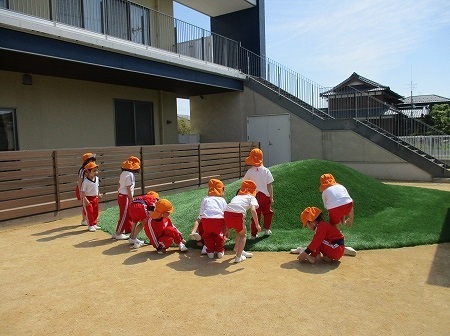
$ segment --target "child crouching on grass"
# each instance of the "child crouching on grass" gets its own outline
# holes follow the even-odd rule
[[[135,249],[142,247],[144,245],[144,241],[139,240],[137,237],[139,233],[142,229],[145,222],[149,219],[152,212],[154,211],[157,200],[158,202],[159,196],[157,192],[151,191],[145,195],[134,198],[130,204],[128,209],[129,215],[133,224],[129,240],[129,243],[132,244]]]
[[[258,203],[255,197],[256,193],[256,183],[250,180],[244,180],[238,193],[227,206],[224,212],[225,225],[227,229],[236,229],[236,234],[234,250],[236,252],[235,263],[241,262],[253,256],[254,254],[244,251],[246,240],[247,231],[245,221],[247,211],[250,210],[253,219],[255,223],[257,232],[261,231],[256,210]]]
[[[173,211],[173,205],[166,199],[162,199],[158,201],[157,200],[154,211],[150,215],[151,219],[149,219],[144,227],[145,232],[153,247],[156,248],[158,254],[165,254],[167,249],[175,242],[178,245],[181,252],[187,251],[186,242],[183,238],[179,230],[173,225],[169,216]]]
[[[300,217],[302,225],[315,232],[311,242],[305,250],[301,250],[297,259],[302,262],[306,260],[312,264],[315,262],[316,258],[322,254],[322,259],[328,262],[334,260],[338,260],[344,255],[344,237],[341,231],[334,225],[332,225],[324,221],[322,217],[322,212],[319,208],[313,207],[308,207],[301,213]]]

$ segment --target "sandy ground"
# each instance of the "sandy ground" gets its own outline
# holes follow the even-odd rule
[[[295,255],[280,252],[276,253],[256,252],[254,257],[238,264],[233,264],[233,254],[228,251],[222,260],[210,260],[196,249],[180,254],[174,247],[165,256],[157,255],[149,245],[135,251],[125,242],[113,241],[107,233],[99,231],[91,233],[79,225],[79,216],[51,222],[0,228],[0,287],[0,335],[142,335],[146,334],[175,335],[368,335],[450,335],[450,243],[388,250],[359,251],[357,257],[344,257],[337,263],[320,262],[314,265],[298,263]]]

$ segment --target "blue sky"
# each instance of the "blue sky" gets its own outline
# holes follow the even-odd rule
[[[413,95],[434,94],[450,98],[450,0],[444,0],[302,0],[265,0],[266,38],[266,56],[325,87],[335,86],[350,76],[353,72],[386,86],[405,97],[410,95],[412,80],[413,88]],[[175,9],[175,17],[209,30],[209,18],[176,4]]]

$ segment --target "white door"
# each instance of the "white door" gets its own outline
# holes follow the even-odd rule
[[[247,137],[248,141],[253,141],[260,142],[262,150],[264,154],[264,166],[269,167],[281,163],[290,162],[291,158],[290,127],[290,118],[289,114],[284,114],[280,115],[272,115],[250,116],[247,120]]]

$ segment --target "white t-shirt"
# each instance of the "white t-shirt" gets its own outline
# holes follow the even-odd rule
[[[255,197],[250,195],[236,195],[227,206],[225,210],[225,211],[244,214],[243,215],[245,219],[247,210],[251,208],[252,204],[256,208],[260,207]]]
[[[206,196],[202,201],[200,208],[199,217],[198,216],[199,219],[206,218],[222,218],[224,217],[223,213],[226,207],[227,207],[227,203],[223,197],[213,196]]]
[[[345,187],[339,184],[336,184],[325,189],[322,193],[322,198],[324,206],[327,210],[335,208],[349,203],[354,202],[353,201]]]
[[[268,190],[267,185],[273,182],[275,180],[274,179],[269,169],[263,166],[258,166],[260,167],[251,167],[246,173],[243,178],[243,180],[251,180],[256,183],[257,188],[257,192],[261,192],[265,194],[266,196],[270,197],[269,191]]]
[[[99,192],[99,179],[96,175],[94,179],[95,180],[91,180],[87,177],[84,179],[81,188],[81,192],[85,192],[85,196],[98,196]]]
[[[132,172],[128,171],[122,171],[119,181],[119,187],[118,192],[121,194],[128,195],[128,191],[126,187],[131,186],[131,190],[132,196],[134,195],[135,179],[134,175]]]

